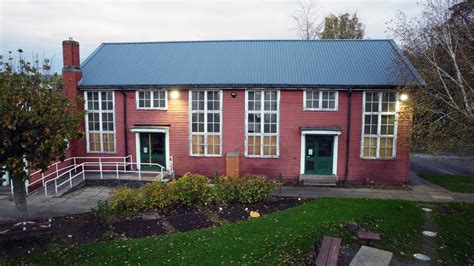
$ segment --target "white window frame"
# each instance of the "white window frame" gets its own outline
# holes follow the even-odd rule
[[[84,100],[85,98],[84,106],[84,110],[86,110],[85,119],[86,146],[86,152],[96,154],[116,154],[117,152],[116,124],[115,103],[115,90],[109,91],[111,90],[103,91],[88,91],[84,91]],[[88,112],[88,100],[87,93],[89,92],[98,93],[99,98],[99,131],[93,131],[92,133],[99,133],[100,143],[100,151],[91,151],[90,148],[89,133],[91,133],[89,130]],[[102,92],[110,92],[112,95],[112,109],[114,128],[113,132],[111,131],[103,131],[102,115],[103,111],[102,110]],[[103,133],[113,133],[114,143],[114,151],[110,151],[104,152],[103,141],[102,137]]]
[[[244,143],[245,149],[245,157],[254,158],[279,158],[280,154],[280,147],[279,143],[280,137],[280,90],[274,89],[265,89],[260,89],[245,90],[245,139]],[[256,111],[248,111],[248,93],[251,91],[255,92],[260,91],[262,94],[260,101],[261,101],[261,109],[259,113],[261,114],[261,133],[248,133],[248,117],[249,113],[256,113]],[[277,111],[264,111],[264,91],[277,91]],[[276,147],[276,155],[264,155],[264,136],[277,136]],[[277,117],[276,122],[276,133],[264,133],[264,114],[276,114]],[[261,148],[260,155],[248,155],[248,136],[260,136],[260,150]]]
[[[303,110],[306,111],[327,111],[331,112],[338,111],[338,98],[339,91],[335,90],[325,89],[321,89],[317,88],[315,89],[307,89],[303,91]],[[335,107],[333,108],[322,108],[322,93],[324,92],[335,92]],[[317,108],[312,107],[312,108],[307,107],[306,103],[307,101],[307,93],[309,92],[319,92],[319,107]]]
[[[152,90],[136,90],[136,109],[139,110],[168,110],[168,90],[156,89]],[[154,92],[161,92],[164,91],[165,93],[165,106],[163,107],[155,107],[153,106],[154,98]],[[139,102],[139,93],[141,92],[150,92],[150,107],[140,107]]]
[[[399,101],[399,93],[392,91],[363,91],[362,112],[362,120],[360,154],[360,158],[366,160],[395,160],[396,158],[397,139],[398,131],[398,115],[400,102]],[[382,115],[394,115],[394,126],[393,139],[392,158],[380,158],[380,141],[381,137],[390,137],[390,135],[381,135],[381,123]],[[377,115],[377,135],[367,135],[377,139],[376,146],[376,156],[364,156],[365,119],[365,115]],[[382,105],[383,93],[391,93],[389,92],[395,93],[395,112],[382,112]],[[366,93],[377,93],[378,97],[378,112],[366,112],[365,108],[366,102]]]
[[[222,157],[223,151],[223,131],[222,133],[223,125],[223,91],[215,89],[200,89],[196,90],[189,90],[188,95],[188,106],[189,128],[189,155],[195,157]],[[192,113],[202,113],[202,110],[192,110],[192,91],[202,92],[206,92],[204,94],[204,132],[192,132]],[[207,117],[208,113],[215,113],[219,113],[220,125],[219,134],[214,133],[216,132],[209,133],[207,129]],[[192,135],[199,135],[204,136],[204,154],[193,154],[192,149]],[[220,108],[217,112],[217,110],[208,111],[207,101],[208,97],[208,91],[218,92],[219,94]],[[217,136],[217,134],[220,138],[220,143],[219,154],[208,154],[208,149],[207,136]]]

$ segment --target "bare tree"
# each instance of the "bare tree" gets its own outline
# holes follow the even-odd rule
[[[305,40],[311,40],[319,38],[319,33],[323,27],[322,23],[318,22],[317,15],[317,10],[318,6],[316,0],[309,0],[305,2],[299,1],[299,9],[292,14],[292,18],[293,18],[296,24],[296,29],[298,37]]]
[[[414,139],[420,148],[431,151],[463,148],[471,149],[474,145],[474,99],[473,78],[474,71],[473,32],[474,2],[469,0],[465,1],[447,0],[426,0],[421,3],[422,13],[414,18],[408,18],[402,11],[398,14],[396,19],[389,23],[389,29],[402,43],[404,51],[420,73],[427,83],[426,87],[412,90],[415,106],[414,127]]]

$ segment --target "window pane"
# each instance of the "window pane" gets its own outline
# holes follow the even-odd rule
[[[363,156],[368,157],[374,157],[376,156],[377,138],[375,137],[365,137],[364,139]]]
[[[204,154],[204,136],[200,135],[193,135],[192,138],[192,154],[197,154],[195,155]]]
[[[396,94],[393,92],[389,92],[387,93],[382,93],[382,112],[395,112],[396,100]]]
[[[392,155],[393,151],[393,143],[394,139],[391,137],[383,137],[381,138],[380,139],[380,158],[382,158],[389,159],[394,157]]]
[[[277,143],[276,142],[276,136],[264,136],[264,145],[263,149],[264,155],[268,155],[272,156],[277,155],[276,150]]]
[[[261,155],[261,137],[259,136],[248,136],[248,154],[251,155]]]
[[[207,154],[212,155],[216,155],[220,154],[220,136],[216,135],[212,135],[207,137]]]
[[[366,92],[366,99],[365,112],[378,112],[379,100],[379,94],[375,92]]]
[[[394,133],[394,127],[395,115],[382,115],[381,118],[381,135],[393,135]]]

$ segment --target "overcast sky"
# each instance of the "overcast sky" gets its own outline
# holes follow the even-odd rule
[[[257,0],[186,0],[165,1],[139,0],[135,1],[107,0],[33,0],[29,1],[17,0],[0,0],[0,54],[4,55],[9,51],[15,51],[21,47],[28,58],[37,53],[40,57],[53,58],[54,71],[60,71],[62,66],[61,41],[70,37],[80,42],[82,60],[86,58],[101,42],[192,40],[235,39],[296,39],[295,24],[291,16],[298,8],[298,0],[265,1]],[[386,22],[395,17],[398,9],[412,16],[419,11],[415,0],[318,0],[320,19],[331,13],[337,14],[356,11],[360,19],[366,26],[366,37],[374,39],[391,37],[386,31]]]

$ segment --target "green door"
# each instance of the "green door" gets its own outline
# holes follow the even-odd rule
[[[159,170],[158,166],[149,165],[150,163],[159,164],[164,167],[166,167],[166,152],[165,133],[140,133],[140,155],[141,167],[144,169],[148,169]]]
[[[333,136],[306,135],[305,152],[305,174],[325,175],[329,175],[333,174],[332,172],[333,160]]]

